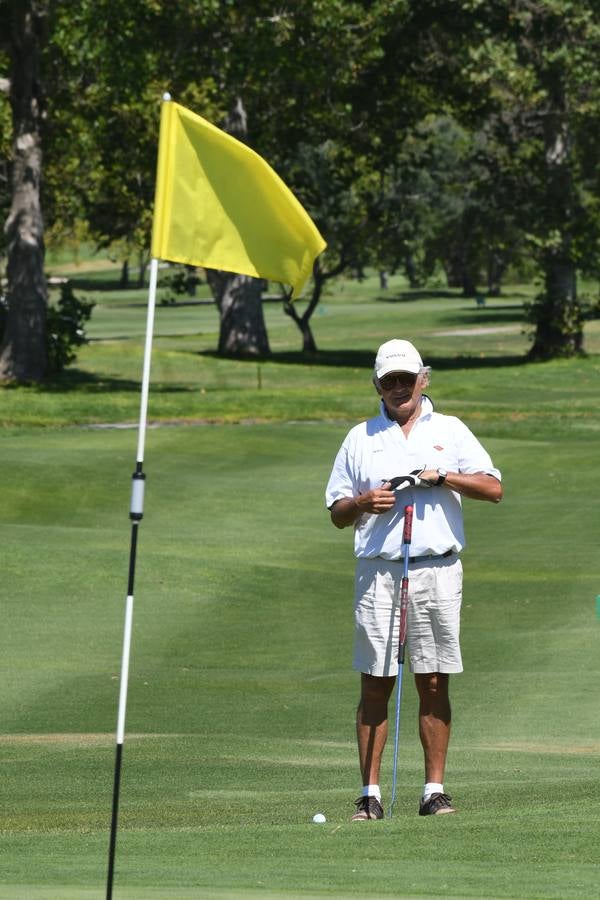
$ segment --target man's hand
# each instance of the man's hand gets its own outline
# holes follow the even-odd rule
[[[428,470],[426,469],[422,469],[419,474],[420,481],[422,482],[422,486],[431,487],[436,485],[440,476],[437,469]]]
[[[361,494],[354,498],[360,513],[382,514],[388,512],[394,507],[396,500],[394,492],[389,486],[389,483],[384,483],[381,488],[372,489]]]
[[[352,525],[365,513],[379,515],[391,511],[396,503],[396,496],[387,483],[378,488],[372,489],[352,498],[341,498],[334,503],[330,510],[331,520],[336,527],[343,528]]]

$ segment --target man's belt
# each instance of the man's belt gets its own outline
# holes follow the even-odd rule
[[[413,563],[418,562],[439,559],[446,558],[450,556],[456,552],[452,549],[450,549],[442,554],[429,554],[417,556],[413,556],[409,557],[409,563]],[[392,561],[403,562],[403,558],[401,557],[396,560]]]

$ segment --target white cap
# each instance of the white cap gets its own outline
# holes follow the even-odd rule
[[[375,364],[375,375],[379,379],[392,372],[406,372],[417,375],[423,367],[423,363],[420,354],[410,341],[394,339],[381,345],[377,353]]]

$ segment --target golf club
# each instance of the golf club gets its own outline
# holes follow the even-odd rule
[[[393,814],[393,810],[396,798],[398,751],[399,747],[400,715],[402,688],[402,681],[405,653],[407,626],[408,597],[410,548],[412,533],[413,505],[406,505],[404,511],[403,550],[403,574],[400,595],[400,612],[397,687],[395,721],[395,740],[391,800],[389,810],[389,819]]]

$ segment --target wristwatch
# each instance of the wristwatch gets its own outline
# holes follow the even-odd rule
[[[447,470],[438,467],[437,471],[438,475],[438,479],[435,483],[436,487],[442,485],[446,479],[447,475]]]

